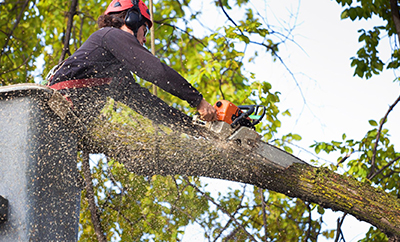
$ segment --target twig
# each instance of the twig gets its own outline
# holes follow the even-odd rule
[[[239,205],[235,211],[232,216],[234,216],[240,211],[238,210],[242,208],[242,205],[241,205],[245,196],[246,186],[244,186],[243,191]],[[214,239],[213,242],[214,240],[214,242],[218,240],[218,239],[222,234],[228,227],[229,227],[230,223],[234,220],[230,219],[229,220],[224,227]],[[227,237],[224,239],[227,240]],[[231,233],[232,235],[232,232]]]
[[[397,104],[400,100],[400,95],[396,100],[389,108],[384,117],[382,118],[375,141],[374,145],[372,161],[371,162],[371,168],[370,172],[367,177],[368,179],[372,179],[371,177],[373,176],[376,164],[376,156],[377,148],[381,132],[384,124],[389,114]]]
[[[156,21],[154,22],[162,26],[163,25],[171,27],[180,31],[186,34],[190,37],[196,41],[204,47],[211,53],[212,53],[210,49],[209,49],[207,45],[197,38],[189,33],[189,32],[180,28],[175,25],[173,25],[171,24],[158,21]]]
[[[94,196],[94,192],[92,178],[90,169],[89,158],[89,152],[85,150],[82,153],[82,167],[84,175],[85,182],[86,184],[86,195],[88,200],[90,212],[91,212],[91,219],[94,227],[95,233],[99,242],[107,242],[106,236],[104,234],[103,230],[101,226],[100,220],[96,204],[95,203]]]
[[[340,235],[341,237],[344,242],[344,237],[342,232],[341,227],[347,214],[346,212],[342,217],[337,219],[337,231],[336,235],[335,242],[338,242],[340,238]]]
[[[205,197],[206,197],[206,199],[213,203],[219,209],[224,213],[230,217],[230,219],[232,219],[242,231],[246,233],[249,239],[253,241],[257,241],[256,240],[245,228],[240,222],[238,222],[236,218],[230,213],[226,210],[219,204],[215,202],[213,198],[212,198],[202,191],[196,186],[191,183],[188,178],[185,178],[187,181],[189,185],[190,185],[197,191]]]
[[[10,33],[8,33],[7,38],[3,47],[1,51],[1,55],[2,54],[7,46],[10,39],[13,34],[14,31],[18,25],[21,19],[24,12],[25,12],[25,8],[26,8],[30,0],[25,0],[25,1],[22,6],[18,16]]]
[[[72,0],[71,3],[70,11],[68,13],[68,17],[67,28],[64,37],[64,45],[59,61],[60,64],[64,59],[67,53],[70,55],[69,43],[72,29],[73,27],[73,18],[76,13],[77,6],[78,4],[78,0]]]
[[[391,165],[395,162],[399,160],[400,159],[400,155],[399,157],[397,157],[392,161],[390,162],[386,165],[377,171],[372,175],[371,175],[369,179],[371,180],[372,179],[377,175],[383,171],[385,169]]]
[[[221,8],[225,15],[228,19],[230,21],[237,27],[239,26],[236,24],[232,18],[228,15],[223,6],[223,4],[221,0],[219,0],[219,3]],[[239,28],[237,29],[242,33],[240,34],[244,36],[244,34]]]
[[[307,209],[309,214],[307,224],[308,222],[308,227],[306,236],[304,240],[304,242],[307,242],[309,239],[311,235],[312,224],[311,209],[310,204],[308,203],[306,203]]]
[[[347,154],[337,163],[336,167],[339,167],[339,165],[346,161],[351,155],[352,155],[353,151]]]
[[[259,191],[261,199],[262,211],[263,219],[264,229],[265,237],[265,241],[267,241],[267,234],[268,228],[266,216],[266,209],[265,211],[266,206],[265,202],[264,193],[262,188],[259,188]]]
[[[246,36],[245,35],[241,29],[238,26],[235,22],[228,14],[225,10],[224,8],[221,0],[219,0],[219,5],[220,3],[221,8],[225,15],[228,19],[230,21],[235,25],[240,32],[242,36]],[[250,43],[260,45],[265,47],[273,52],[274,48],[278,46],[278,44],[272,45],[274,46],[269,46],[264,43],[260,43],[252,41],[248,42]],[[275,52],[274,54],[276,54]]]
[[[394,174],[397,173],[400,173],[393,170],[390,171],[390,172],[381,178],[379,183],[381,183],[381,181],[384,181],[382,180],[390,177]]]
[[[174,181],[177,191],[177,199],[180,199],[181,195],[181,191],[179,189],[179,185],[175,177],[173,176],[171,176]],[[185,185],[182,190],[183,191],[186,187],[188,185]]]

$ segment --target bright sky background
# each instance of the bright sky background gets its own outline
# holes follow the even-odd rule
[[[373,119],[377,121],[382,118],[399,95],[399,85],[393,82],[396,74],[391,70],[368,80],[353,77],[354,69],[350,67],[351,58],[361,46],[358,42],[358,29],[364,29],[369,30],[373,24],[380,23],[378,19],[363,21],[340,20],[340,15],[343,9],[336,1],[326,0],[267,0],[268,6],[261,0],[251,0],[252,5],[256,5],[261,15],[267,16],[269,23],[280,21],[286,27],[288,21],[292,27],[296,24],[293,33],[296,44],[289,42],[285,45],[280,46],[279,54],[295,77],[296,82],[288,71],[278,62],[272,62],[269,54],[259,57],[254,64],[246,64],[246,69],[256,73],[257,79],[272,83],[273,90],[281,92],[280,110],[290,109],[293,117],[286,117],[282,119],[282,134],[290,132],[300,134],[304,139],[297,144],[303,148],[307,148],[315,141],[341,141],[342,134],[346,132],[347,138],[361,139],[371,127],[367,121]],[[348,215],[342,228],[347,242],[359,241],[369,228],[369,224],[360,221]],[[389,116],[388,122],[384,127],[389,129],[391,136],[391,142],[398,144],[400,140],[400,127],[396,124],[400,117],[400,107],[396,107]],[[384,35],[380,45],[380,51],[383,61],[389,61],[392,42]],[[232,183],[209,179],[203,179],[209,184],[209,189],[215,193],[224,191],[224,186],[232,185]],[[326,226],[330,228],[336,228],[336,220],[343,214],[328,211],[325,217]],[[183,241],[191,241],[202,234],[195,230],[187,229]],[[302,150],[296,150],[295,155],[306,161],[317,158]],[[227,21],[220,10],[217,16],[211,10],[206,16],[213,16],[210,21]],[[337,154],[329,156],[320,154],[324,161],[336,164]],[[235,19],[235,13],[227,10],[231,17]],[[305,103],[301,95],[300,89],[304,96]],[[213,23],[204,22],[206,26]],[[208,5],[205,1],[203,7]],[[293,15],[298,15],[296,20]],[[321,236],[319,241],[324,241]]]

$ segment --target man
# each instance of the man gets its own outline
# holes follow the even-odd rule
[[[91,35],[88,39],[78,50],[56,69],[49,80],[48,86],[57,90],[72,102],[73,109],[84,123],[89,123],[99,112],[104,105],[107,97],[111,97],[122,102],[143,115],[153,119],[170,119],[172,123],[177,116],[177,111],[167,105],[156,97],[150,94],[148,90],[139,86],[133,76],[137,76],[156,85],[168,92],[188,102],[192,107],[196,107],[202,119],[206,121],[216,120],[216,111],[191,84],[175,71],[155,57],[143,46],[146,42],[146,33],[153,24],[150,19],[148,8],[141,0],[113,0],[108,7],[104,14],[99,17],[98,22],[100,29]]]

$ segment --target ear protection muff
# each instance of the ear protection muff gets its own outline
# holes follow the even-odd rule
[[[129,29],[130,28],[134,33],[136,37],[136,35],[138,30],[140,26],[141,26],[145,23],[145,19],[142,15],[138,5],[138,1],[136,0],[132,0],[132,3],[133,5],[128,11],[125,18],[125,23]]]

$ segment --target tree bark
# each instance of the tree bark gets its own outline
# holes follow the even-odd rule
[[[400,239],[400,204],[397,198],[379,189],[373,187],[369,184],[358,181],[351,177],[339,175],[328,169],[304,164],[293,164],[287,168],[281,167],[248,150],[238,149],[233,145],[217,138],[204,136],[207,132],[201,132],[203,137],[196,137],[180,133],[161,126],[153,127],[150,120],[142,119],[137,119],[138,125],[132,126],[122,125],[99,119],[95,123],[86,139],[90,141],[92,151],[104,153],[122,163],[130,171],[138,174],[147,175],[159,174],[164,175],[178,175],[199,176],[222,179],[250,184],[263,188],[279,192],[291,197],[296,197],[306,201],[319,204],[326,208],[342,211],[351,214],[360,220],[368,222],[378,228],[390,238]]]
[[[390,0],[391,11],[392,17],[395,27],[396,32],[398,36],[399,44],[400,42],[400,15],[399,11],[398,2],[397,0]]]

